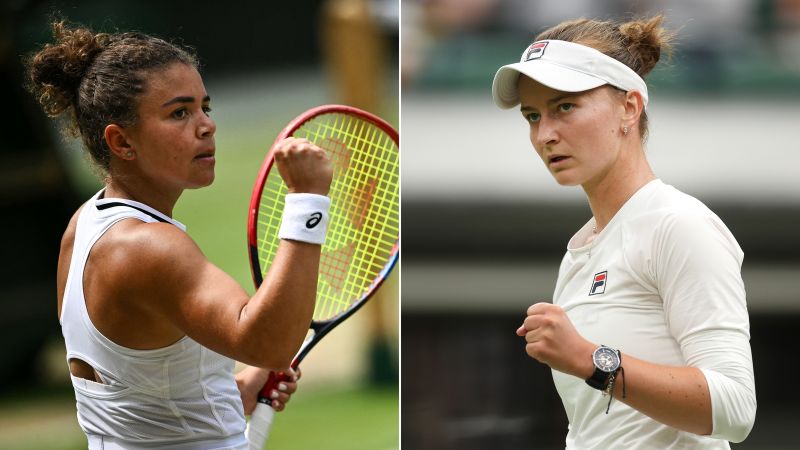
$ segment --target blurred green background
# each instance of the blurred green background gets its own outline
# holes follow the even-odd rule
[[[0,352],[5,356],[0,366],[0,449],[85,449],[86,441],[78,426],[55,309],[54,271],[60,235],[73,211],[102,186],[99,178],[83,154],[79,142],[63,138],[54,123],[44,117],[22,86],[22,57],[51,38],[48,28],[54,13],[99,31],[134,30],[150,33],[196,48],[217,127],[216,181],[208,188],[184,193],[173,216],[183,223],[209,259],[253,292],[246,246],[246,221],[252,186],[263,159],[278,132],[298,113],[324,103],[345,103],[371,110],[398,126],[397,27],[391,24],[392,11],[371,9],[352,17],[341,10],[342,2],[305,0],[288,3],[235,2],[202,9],[196,2],[68,1],[4,1],[0,6],[0,58],[2,66],[3,135],[9,137],[0,153],[0,204],[5,224],[1,244],[5,256],[0,281],[9,287],[0,297],[5,312],[0,320]],[[373,300],[358,314],[327,337],[302,364],[303,380],[287,410],[276,417],[269,448],[391,449],[399,447],[398,378],[398,328],[399,284],[395,273]],[[357,98],[349,91],[339,66],[347,65],[349,46],[336,28],[358,29],[371,22],[376,51],[367,75],[374,90]]]

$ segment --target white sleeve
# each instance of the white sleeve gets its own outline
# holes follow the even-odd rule
[[[686,212],[668,216],[656,237],[655,280],[662,299],[670,332],[680,347],[688,366],[700,368],[706,378],[711,397],[713,428],[711,437],[736,442],[742,442],[751,430],[755,419],[756,403],[752,358],[749,342],[749,321],[741,272],[742,250],[723,223],[711,213]]]

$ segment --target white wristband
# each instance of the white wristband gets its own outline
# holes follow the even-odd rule
[[[288,193],[285,198],[285,207],[283,213],[281,225],[279,232],[279,238],[317,244],[324,244],[329,218],[330,198],[322,195],[306,193]]]

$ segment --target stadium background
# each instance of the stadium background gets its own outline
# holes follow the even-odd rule
[[[733,448],[764,449],[794,448],[800,398],[794,384],[800,366],[792,351],[800,314],[796,282],[800,269],[800,188],[797,125],[800,114],[800,7],[796,0],[567,1],[485,0],[402,0],[403,16],[403,309],[402,438],[405,449],[562,448],[567,425],[548,370],[528,358],[513,332],[530,302],[550,298],[557,265],[568,237],[590,214],[579,189],[558,189],[532,152],[516,112],[496,110],[488,89],[496,67],[514,60],[537,31],[568,17],[626,17],[629,13],[666,12],[669,26],[681,28],[675,59],[650,76],[652,105],[648,154],[659,177],[709,204],[727,223],[746,252],[743,273],[747,287],[759,406],[755,428],[748,441]],[[229,158],[218,157],[218,177],[213,188],[185,194],[176,213],[211,259],[249,288],[243,233],[250,186],[262,150],[287,120],[309,106],[342,99],[325,69],[319,26],[321,1],[239,2],[204,9],[192,2],[58,2],[11,0],[0,2],[0,66],[3,144],[0,154],[0,210],[3,216],[0,334],[3,369],[0,374],[0,448],[81,448],[54,310],[52,283],[56,248],[68,214],[98,186],[73,144],[65,144],[20,86],[19,55],[48,40],[47,15],[55,6],[71,19],[98,27],[137,29],[181,40],[198,48],[218,125],[218,149],[232,148]],[[285,448],[308,448],[319,434],[339,439],[328,448],[356,448],[356,438],[369,448],[397,447],[397,382],[368,388],[370,357],[347,361],[341,355],[364,354],[328,349],[332,362],[317,354],[308,359],[302,389],[274,432]],[[388,45],[378,111],[397,125],[395,45]],[[330,337],[342,336],[333,348],[344,347],[349,331],[372,330],[373,320],[350,324]],[[307,440],[288,444],[290,433]],[[396,30],[387,29],[383,38],[396,38]],[[392,330],[390,308],[382,313]],[[396,346],[396,328],[388,335]]]
[[[64,139],[23,89],[21,57],[52,38],[48,27],[53,11],[70,20],[103,31],[142,31],[194,47],[200,57],[204,79],[217,125],[217,178],[210,188],[185,192],[174,213],[210,259],[252,292],[245,240],[245,227],[251,187],[266,151],[282,127],[302,111],[324,103],[348,103],[375,112],[398,126],[397,3],[360,0],[307,0],[288,2],[99,1],[4,1],[0,3],[0,66],[3,144],[0,148],[0,192],[2,262],[0,307],[0,449],[85,449],[85,440],[78,426],[55,309],[55,265],[61,233],[73,211],[101,186],[76,141]],[[398,447],[398,277],[396,273],[365,309],[326,338],[303,363],[302,385],[286,412],[277,417],[270,448],[340,448],[389,449]],[[354,51],[362,63],[354,70]]]
[[[800,2],[794,0],[702,0],[660,1],[594,0],[544,1],[506,0],[403,0],[401,29],[403,232],[402,325],[402,444],[408,449],[563,449],[567,421],[547,368],[526,356],[522,340],[513,334],[530,303],[551,299],[558,266],[569,238],[591,215],[581,188],[559,188],[544,168],[527,140],[527,126],[516,110],[502,111],[493,106],[490,90],[495,71],[503,64],[514,62],[538,32],[565,19],[581,17],[622,18],[664,11],[667,26],[679,31],[674,58],[650,76],[650,135],[646,151],[658,177],[703,201],[726,222],[745,252],[743,275],[747,289],[758,404],[756,424],[749,438],[736,449],[796,449],[800,399],[795,383],[800,364],[793,354],[800,318],[797,280],[800,273],[800,193],[798,127],[800,118]]]

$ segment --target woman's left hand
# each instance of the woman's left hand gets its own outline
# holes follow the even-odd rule
[[[528,355],[558,371],[580,377],[584,379],[590,377],[594,369],[591,356],[596,346],[582,337],[578,332],[562,308],[550,303],[537,303],[528,308],[527,315],[522,325],[515,331],[518,336],[525,337],[526,343],[526,351]]]
[[[241,397],[244,409],[245,415],[250,415],[257,405],[258,395],[269,377],[270,370],[256,367],[248,366],[237,374],[235,378]],[[276,411],[282,411],[297,388],[297,382],[302,374],[299,369],[296,371],[288,368],[280,371],[287,375],[288,381],[281,381],[275,389],[270,393],[271,399],[271,407]]]

